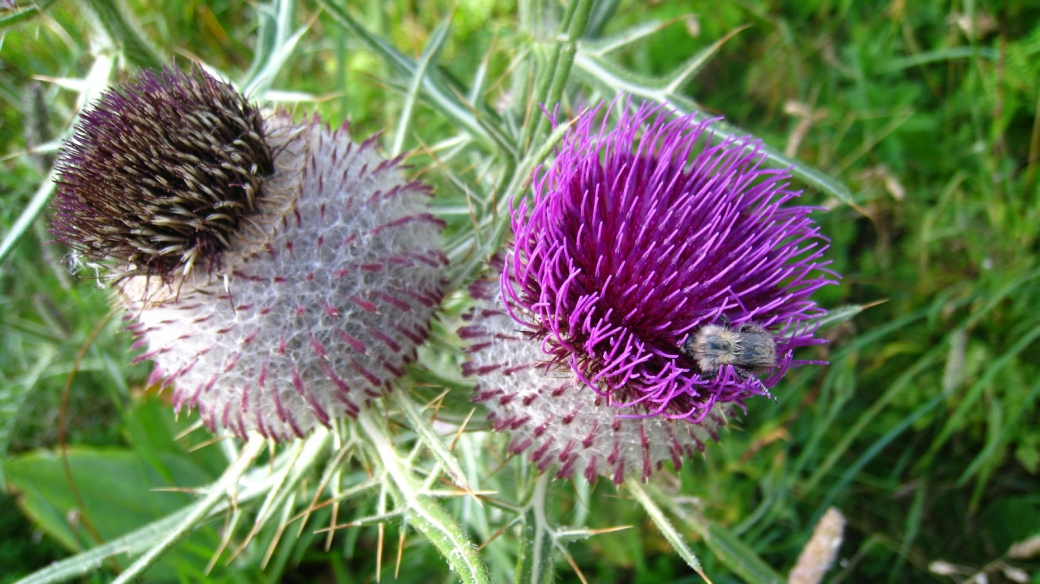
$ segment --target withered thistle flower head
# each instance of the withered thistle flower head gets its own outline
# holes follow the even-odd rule
[[[403,370],[427,335],[429,320],[442,295],[442,270],[446,260],[439,247],[442,222],[428,213],[429,187],[401,178],[398,159],[384,160],[375,151],[375,138],[356,145],[345,128],[331,129],[315,120],[299,124],[285,114],[272,114],[257,128],[243,126],[239,134],[214,137],[211,152],[227,152],[233,167],[248,173],[231,174],[226,165],[213,164],[206,184],[186,180],[171,192],[179,200],[211,200],[211,215],[196,208],[194,217],[221,215],[219,262],[203,254],[212,248],[201,246],[192,271],[177,270],[185,262],[169,264],[162,249],[147,257],[139,240],[118,249],[140,253],[131,262],[151,269],[120,273],[115,292],[144,351],[138,358],[156,362],[151,381],[174,385],[173,402],[177,410],[197,408],[209,429],[226,428],[243,437],[252,430],[277,439],[302,436],[316,425],[330,425],[337,416],[355,414],[369,399],[380,396]],[[119,150],[122,144],[103,132],[97,139],[103,147],[88,145],[98,124],[105,132],[128,123],[109,117],[141,119],[156,111],[190,110],[201,119],[218,115],[232,99],[224,94],[192,89],[190,99],[203,102],[187,105],[186,85],[212,87],[204,73],[183,74],[167,71],[163,77],[181,89],[165,91],[150,85],[155,78],[148,74],[115,91],[119,95],[143,95],[142,83],[150,87],[149,99],[129,100],[123,109],[85,118],[65,162],[65,176],[98,180],[91,193],[102,193],[111,182],[121,197],[163,196],[162,189],[128,191],[126,174],[106,175],[106,169],[71,166],[136,156]],[[177,128],[157,127],[163,138],[138,137],[123,144],[129,148],[162,140],[164,157],[177,162],[199,156],[195,138],[176,139]],[[110,205],[88,208],[88,225],[125,226],[127,219],[95,218],[103,211],[115,214],[124,200],[113,195]],[[171,225],[163,213],[155,227],[143,217],[122,235],[132,239],[138,232],[157,233]],[[78,235],[76,211],[63,199],[64,235]],[[240,151],[238,144],[260,136],[264,143]],[[111,156],[76,158],[76,153],[106,150]],[[106,251],[94,261],[111,260],[114,252]],[[155,208],[138,202],[127,202],[131,208]],[[176,216],[181,206],[162,207]],[[233,193],[225,205],[220,194]],[[174,173],[161,176],[169,183]],[[82,235],[91,244],[94,235]]]
[[[59,160],[53,232],[58,239],[92,261],[108,264],[118,275],[141,274],[170,278],[176,271],[189,272],[197,261],[210,271],[217,268],[236,231],[256,212],[261,182],[274,171],[273,154],[267,141],[261,113],[233,88],[194,67],[189,73],[168,67],[157,73],[146,71],[105,92],[91,108],[84,112],[72,138],[65,145]]]
[[[475,341],[467,371],[480,377],[476,400],[488,404],[495,429],[511,431],[513,452],[529,451],[542,467],[554,466],[561,477],[583,468],[586,476],[607,475],[619,483],[626,474],[640,472],[644,478],[667,458],[676,464],[714,434],[732,407],[773,387],[793,363],[794,348],[817,343],[807,322],[826,313],[808,298],[817,288],[833,282],[821,256],[826,246],[807,207],[786,205],[800,193],[787,189],[788,172],[761,168],[762,155],[751,138],[710,145],[709,122],[691,116],[673,117],[661,108],[616,101],[613,106],[585,111],[565,138],[551,167],[535,177],[533,204],[511,213],[515,244],[506,256],[496,295],[481,307],[483,317],[463,332]],[[775,366],[752,376],[728,363],[707,371],[682,347],[705,326],[726,323],[735,330],[746,322],[763,327],[775,345]]]

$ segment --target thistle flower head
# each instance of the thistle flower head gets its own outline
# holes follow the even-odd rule
[[[84,112],[72,138],[65,145],[59,160],[53,232],[57,239],[93,261],[105,262],[120,275],[134,274],[157,275],[167,279],[177,270],[188,272],[196,262],[211,270],[219,266],[222,253],[230,247],[233,235],[257,210],[261,181],[274,171],[273,158],[259,111],[231,87],[196,68],[186,72],[167,67],[158,73],[146,71],[105,92],[92,108]]]
[[[500,278],[499,299],[482,307],[493,321],[465,329],[477,342],[467,372],[481,374],[477,397],[492,408],[496,428],[514,432],[513,449],[554,452],[560,471],[581,463],[618,481],[633,468],[641,468],[645,478],[652,466],[689,449],[723,420],[730,404],[740,406],[752,395],[767,393],[793,364],[793,348],[816,343],[807,322],[826,313],[808,298],[818,288],[833,281],[821,257],[826,245],[807,207],[785,205],[800,193],[787,189],[788,172],[760,168],[761,156],[753,139],[727,140],[711,146],[709,123],[690,116],[673,117],[661,108],[644,105],[633,112],[625,102],[617,102],[599,117],[600,107],[583,113],[567,135],[551,167],[535,176],[533,205],[512,210],[513,248],[507,253]],[[715,323],[762,332],[755,349],[766,347],[776,355],[759,355],[753,375],[740,367],[740,359],[719,359],[717,367],[708,367],[689,350],[697,332]],[[569,430],[584,416],[591,433],[607,432],[601,444],[626,443],[615,438],[628,431],[650,446],[605,461],[602,453],[576,454],[601,439]],[[563,417],[554,393],[561,384],[573,395],[573,415]],[[521,388],[512,379],[519,370],[534,376]],[[492,347],[497,342],[513,344],[512,356]],[[509,314],[511,323],[490,317],[499,311]],[[553,411],[534,412],[540,402]],[[612,114],[620,119],[608,129]]]
[[[177,90],[153,87],[155,77],[147,74],[110,94],[107,102],[124,104],[84,121],[64,158],[64,176],[100,181],[86,192],[106,197],[104,205],[90,206],[69,189],[58,205],[65,215],[59,231],[86,252],[94,252],[95,232],[77,228],[76,213],[86,213],[107,237],[116,239],[116,229],[133,242],[114,246],[141,255],[118,259],[150,269],[124,272],[116,287],[116,297],[127,310],[128,328],[140,338],[136,347],[147,347],[136,359],[155,361],[152,381],[174,385],[173,402],[177,410],[197,408],[208,428],[226,428],[243,437],[252,430],[277,439],[299,436],[344,414],[355,414],[370,398],[378,397],[403,370],[427,335],[429,320],[442,295],[441,271],[447,260],[440,250],[441,221],[428,214],[429,187],[401,179],[397,160],[383,160],[375,151],[375,139],[353,143],[346,127],[331,129],[315,119],[298,125],[286,114],[275,114],[235,135],[211,132],[210,152],[227,152],[228,164],[196,165],[210,170],[203,181],[182,162],[201,158],[196,137],[176,138],[178,127],[152,127],[161,137],[139,136],[122,144],[106,132],[163,111],[190,111],[207,120],[231,100],[223,91],[207,91],[217,83],[198,71],[189,76],[168,71],[162,77]],[[211,218],[220,228],[219,270],[173,271],[165,250],[144,250],[139,233],[160,234],[171,224],[167,214]],[[153,169],[164,168],[154,181],[169,185],[175,175],[185,179],[176,188],[129,191],[130,171],[112,174],[105,168],[72,166],[121,159],[144,163],[121,149],[163,143]],[[134,208],[164,209],[128,224],[118,208],[123,203]],[[166,197],[180,201],[173,205],[123,201],[130,198]],[[228,165],[251,172],[256,180],[231,172]],[[182,204],[187,201],[210,201],[190,211]],[[242,151],[239,143],[257,138],[263,141]],[[106,121],[99,136],[92,135],[97,118]],[[96,261],[118,257],[114,251],[103,251]],[[79,154],[106,151],[106,157]],[[116,217],[100,218],[103,213],[121,213]]]

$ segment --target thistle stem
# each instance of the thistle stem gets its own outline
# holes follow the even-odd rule
[[[524,584],[540,584],[552,582],[554,569],[553,552],[554,534],[547,519],[546,506],[548,498],[550,473],[542,473],[536,479],[532,495],[524,511],[524,523],[517,569],[516,582]]]
[[[424,445],[429,449],[456,485],[464,490],[468,491],[469,487],[463,470],[456,459],[444,444],[442,440],[434,431],[430,424],[423,416],[409,394],[403,391],[392,393],[392,403],[401,409]]]
[[[363,409],[357,416],[357,423],[375,448],[391,481],[387,486],[398,505],[404,508],[410,523],[440,551],[463,583],[490,584],[488,570],[480,558],[476,548],[464,531],[434,498],[423,492],[415,479],[407,470],[383,425],[373,418],[370,412]]]
[[[567,12],[561,25],[562,38],[558,41],[547,71],[537,89],[534,106],[543,106],[550,109],[559,102],[576,56],[578,43],[584,31],[593,4],[592,0],[578,0],[569,4]],[[525,151],[542,140],[549,130],[551,120],[544,116],[537,116],[537,120],[533,125],[534,131],[525,130],[520,147]]]

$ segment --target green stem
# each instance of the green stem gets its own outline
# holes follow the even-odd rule
[[[516,582],[524,584],[540,584],[553,582],[554,563],[553,558],[554,535],[547,519],[546,508],[549,481],[550,477],[549,473],[542,473],[536,480],[531,499],[525,509],[521,545],[518,560]]]
[[[462,529],[434,498],[422,492],[417,483],[406,468],[382,425],[374,419],[369,411],[363,410],[357,415],[357,422],[376,450],[384,468],[391,478],[391,483],[387,485],[398,505],[404,508],[410,523],[441,552],[463,583],[490,584],[488,570],[480,558],[476,548]]]
[[[403,411],[413,429],[418,435],[423,445],[431,451],[457,486],[465,490],[469,489],[465,474],[458,461],[448,449],[443,442],[420,412],[408,394],[403,391],[392,392],[392,402]]]
[[[584,32],[592,6],[593,0],[578,0],[571,3],[562,23],[566,28],[565,35],[558,43],[549,68],[550,72],[539,86],[534,106],[543,105],[547,108],[551,108],[560,101],[565,86],[575,59],[579,40]],[[526,150],[531,144],[538,144],[548,132],[552,121],[547,116],[534,114],[537,121],[531,134],[526,132],[521,146]]]

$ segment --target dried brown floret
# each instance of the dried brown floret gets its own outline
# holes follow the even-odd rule
[[[196,265],[213,272],[221,266],[221,255],[230,245],[230,239],[256,211],[264,178],[274,172],[273,155],[265,139],[263,119],[259,111],[229,85],[196,68],[186,72],[168,67],[157,73],[145,71],[103,94],[91,109],[84,112],[73,137],[65,145],[59,158],[53,234],[89,262],[106,264],[118,276],[139,274],[159,276],[168,281],[177,271],[187,273]]]

